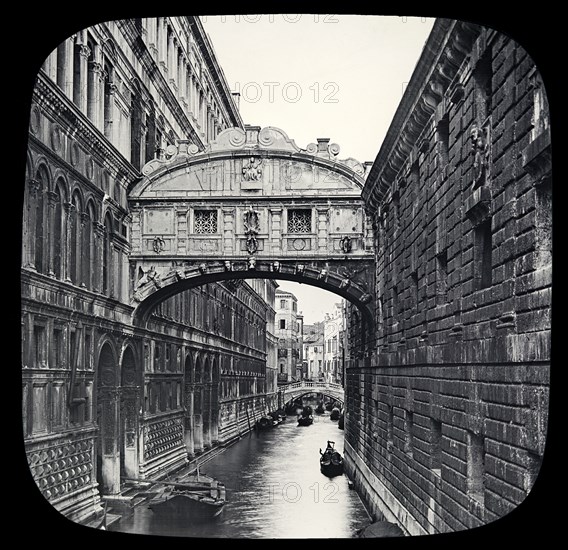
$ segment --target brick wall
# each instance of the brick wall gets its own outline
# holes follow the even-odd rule
[[[495,31],[463,24],[437,23],[426,49],[366,183],[364,195],[378,231],[377,274],[377,348],[371,363],[355,362],[347,374],[346,455],[353,454],[348,468],[377,514],[400,522],[409,534],[458,530],[484,524],[508,513],[524,500],[533,484],[542,458],[547,424],[550,344],[551,258],[551,197],[549,137],[545,95],[535,67],[521,46]],[[374,475],[385,491],[370,486]]]

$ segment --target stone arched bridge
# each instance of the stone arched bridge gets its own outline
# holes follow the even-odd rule
[[[166,158],[153,160],[144,166],[142,179],[129,190],[129,206],[132,214],[131,293],[135,325],[144,326],[156,305],[176,293],[206,283],[245,278],[269,278],[290,280],[320,287],[344,297],[357,307],[368,328],[372,330],[374,315],[374,240],[372,224],[361,198],[366,166],[351,158],[339,160],[339,146],[322,137],[302,150],[280,129],[247,126],[244,131],[238,128],[225,129],[203,152],[184,141],[168,148]]]
[[[304,395],[312,393],[319,393],[329,397],[343,404],[344,402],[344,388],[339,384],[335,383],[300,381],[279,388],[279,393],[282,398],[283,399],[278,401],[282,403],[287,403]]]

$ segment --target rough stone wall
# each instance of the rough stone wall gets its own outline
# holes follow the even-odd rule
[[[408,143],[408,156],[394,171],[389,155],[379,155],[366,185],[368,206],[378,230],[377,281],[377,350],[371,359],[356,361],[347,373],[346,453],[349,471],[374,512],[402,525],[409,535],[466,529],[483,524],[509,513],[523,501],[535,481],[543,455],[547,424],[550,348],[551,259],[551,190],[548,122],[545,97],[533,63],[521,46],[499,33],[483,29],[436,26],[430,43],[448,38],[441,49],[418,63],[416,72],[435,83],[404,97],[400,108],[416,112],[431,89],[429,118],[423,125],[390,126],[391,152]],[[459,46],[464,59],[454,68],[447,61]],[[436,81],[432,77],[441,63],[443,68]]]

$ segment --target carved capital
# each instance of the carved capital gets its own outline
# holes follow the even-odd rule
[[[75,214],[76,212],[76,208],[74,204],[70,202],[68,202],[64,204],[64,208],[68,218],[72,218]]]
[[[79,44],[77,45],[79,54],[83,57],[88,59],[91,53],[91,49],[86,45],[84,44]]]
[[[35,197],[42,189],[43,185],[41,181],[37,179],[33,178],[29,178],[28,181],[29,192],[31,196]]]
[[[90,61],[88,65],[89,66],[89,70],[93,72],[93,73],[97,73],[102,74],[104,71],[102,65],[99,63],[94,61]]]
[[[53,191],[49,191],[46,193],[49,206],[53,208],[57,205],[58,200],[57,200],[59,195]]]

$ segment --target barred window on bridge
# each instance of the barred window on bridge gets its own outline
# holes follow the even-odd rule
[[[198,234],[212,234],[217,233],[218,228],[217,215],[217,210],[194,210],[194,232]]]
[[[311,233],[312,229],[312,225],[311,220],[312,216],[311,209],[289,209],[288,212],[288,233]]]

